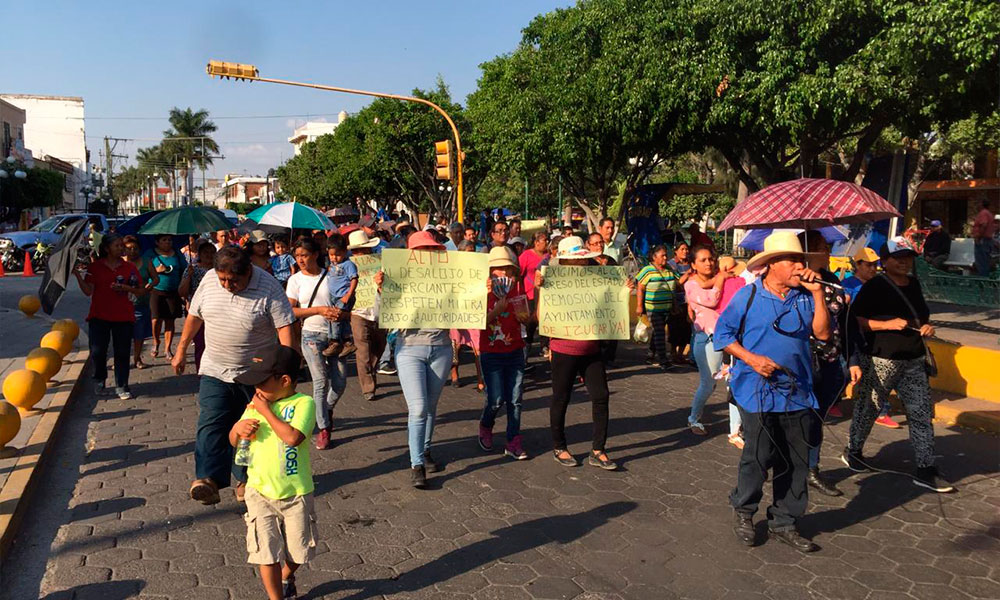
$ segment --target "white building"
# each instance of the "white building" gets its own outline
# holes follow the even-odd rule
[[[314,141],[320,136],[330,134],[335,130],[338,125],[346,120],[348,116],[347,111],[341,111],[338,115],[338,120],[336,123],[320,122],[307,122],[294,130],[293,135],[288,140],[294,147],[294,154],[298,155],[303,144]]]
[[[85,210],[86,200],[80,189],[89,183],[88,151],[86,147],[84,113],[84,101],[81,97],[22,94],[1,94],[1,99],[25,111],[24,146],[30,150],[35,158],[46,160],[53,158],[73,166],[73,174],[67,176],[67,191],[73,199],[72,204],[62,209]]]
[[[239,175],[227,175],[224,185],[224,195],[222,201],[222,206],[229,202],[238,203],[268,204],[275,201],[274,197],[280,189],[279,179],[272,177],[266,177]],[[219,200],[215,203],[218,207]]]

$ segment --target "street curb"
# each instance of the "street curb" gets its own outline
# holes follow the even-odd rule
[[[24,452],[18,459],[10,475],[0,491],[0,562],[6,559],[21,522],[30,505],[31,496],[38,481],[38,476],[51,450],[53,437],[58,431],[66,407],[80,388],[80,380],[89,361],[89,349],[85,348],[71,353],[63,360],[68,363],[58,375],[59,384],[47,390],[45,395],[51,397],[50,401],[25,446]]]

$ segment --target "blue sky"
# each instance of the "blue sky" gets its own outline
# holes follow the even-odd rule
[[[219,128],[215,136],[226,158],[217,162],[209,177],[232,173],[261,174],[293,153],[287,137],[306,117],[254,119],[218,118],[254,115],[311,115],[310,120],[335,120],[339,111],[355,112],[369,102],[368,98],[270,84],[220,81],[204,74],[208,59],[254,63],[264,76],[399,93],[431,86],[440,73],[460,102],[475,89],[480,63],[516,48],[522,28],[536,15],[573,2],[569,0],[515,0],[319,2],[192,1],[63,1],[35,2],[18,0],[4,3],[0,56],[0,92],[82,96],[85,101],[87,137],[92,160],[97,162],[104,135],[136,140],[120,144],[115,152],[127,154],[131,163],[138,148],[154,144],[168,126],[165,116],[173,106],[209,109]]]

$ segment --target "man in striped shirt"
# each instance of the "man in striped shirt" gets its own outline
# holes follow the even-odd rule
[[[246,479],[246,469],[233,464],[233,449],[228,442],[228,434],[252,398],[255,389],[243,382],[260,378],[255,375],[269,364],[267,357],[273,356],[278,344],[292,346],[292,325],[295,319],[289,302],[280,284],[268,273],[251,265],[249,255],[236,246],[222,248],[216,255],[213,269],[205,274],[192,300],[179,345],[172,364],[178,376],[184,372],[187,347],[201,327],[205,327],[205,350],[200,367],[199,412],[195,450],[196,478],[190,489],[190,496],[206,505],[220,502],[218,489],[230,485],[230,470],[237,481],[236,496],[241,501]]]

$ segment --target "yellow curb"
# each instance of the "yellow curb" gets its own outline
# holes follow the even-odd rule
[[[932,339],[927,342],[937,362],[938,375],[930,379],[931,388],[973,398],[978,398],[994,403],[1000,403],[1000,351],[971,346],[959,346]]]
[[[66,367],[57,375],[59,384],[47,390],[46,395],[52,397],[24,447],[25,451],[18,459],[0,492],[0,561],[6,558],[7,553],[16,535],[18,527],[30,503],[30,496],[37,481],[35,475],[51,446],[50,442],[60,423],[63,411],[77,389],[82,374],[89,358],[89,350],[85,349],[68,354],[65,361]]]

